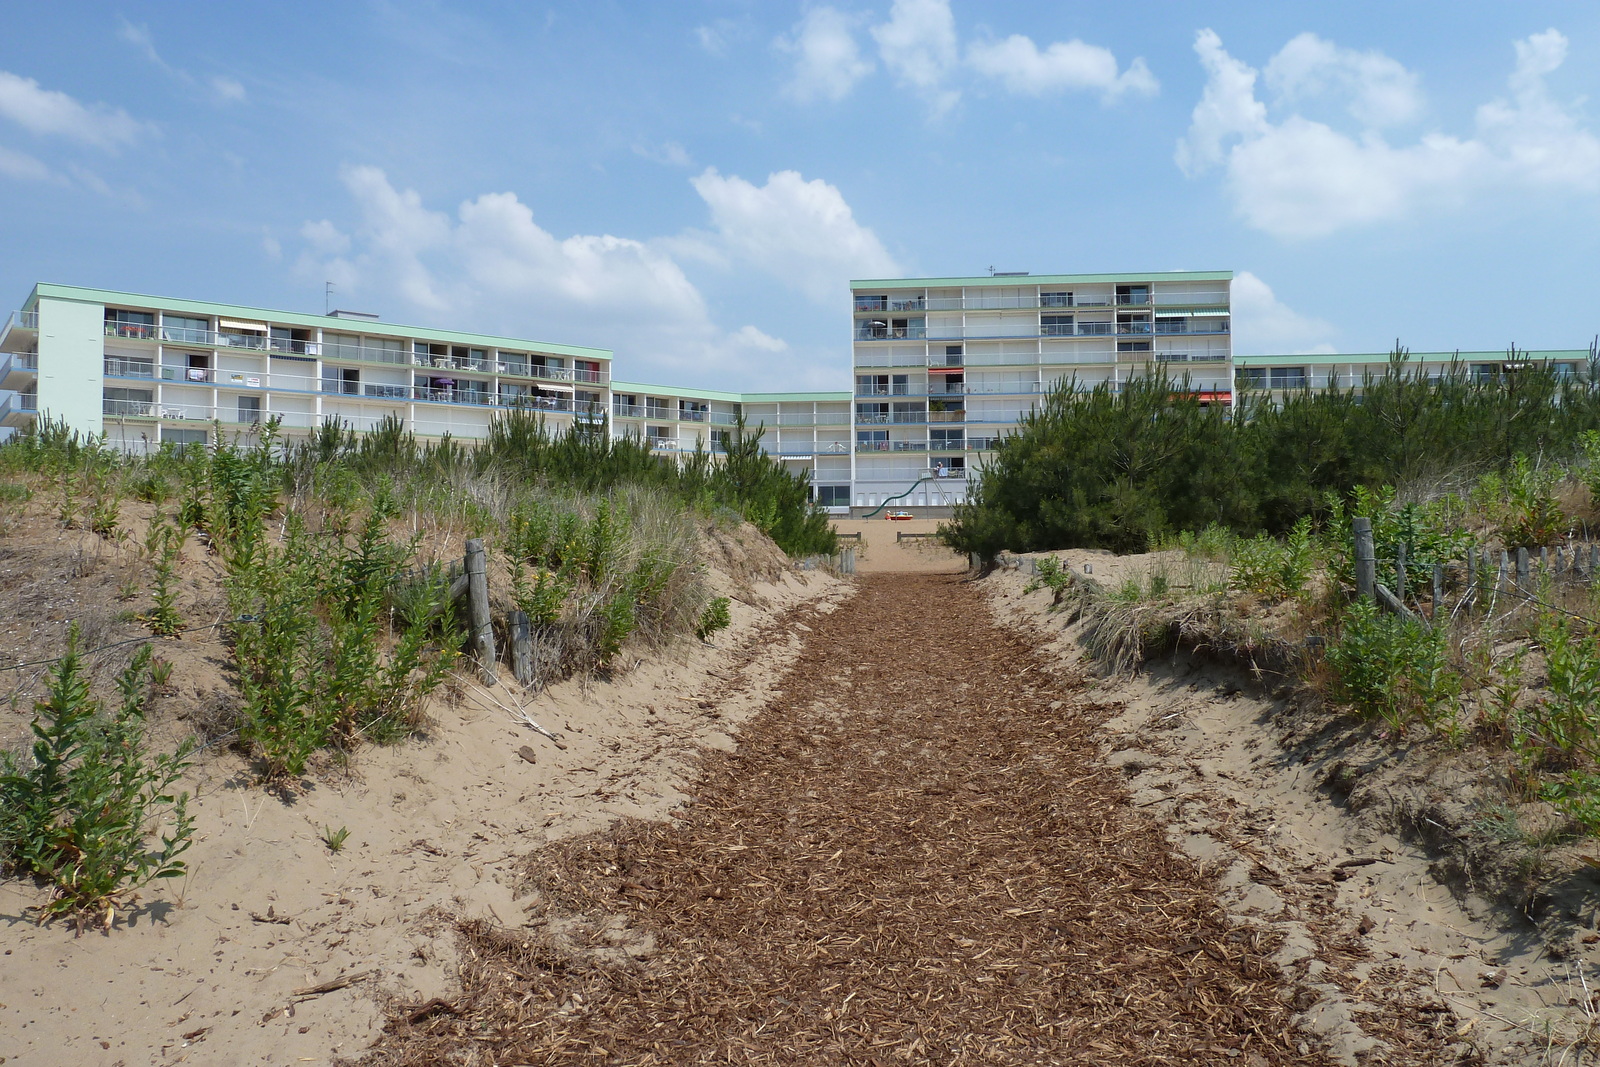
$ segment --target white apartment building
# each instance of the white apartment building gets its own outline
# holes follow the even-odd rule
[[[608,403],[611,353],[606,350],[388,324],[360,314],[311,315],[40,283],[0,333],[0,387],[15,393],[0,408],[0,426],[17,427],[45,414],[129,452],[146,452],[164,443],[205,443],[218,425],[225,431],[248,429],[276,416],[287,435],[304,434],[330,420],[361,431],[395,416],[420,437],[483,437],[496,410],[521,407],[547,414],[556,429],[575,420],[605,421]]]
[[[1115,385],[1159,363],[1182,375],[1203,399],[1229,404],[1232,395],[1230,307],[1231,270],[1142,274],[994,275],[978,277],[852,280],[854,442],[851,504],[870,511],[891,502],[898,508],[943,508],[965,501],[967,486],[1000,437],[1012,431],[1041,395],[1068,379],[1088,388],[1105,381]]]
[[[1164,367],[1204,401],[1232,405],[1238,388],[1275,400],[1302,388],[1352,388],[1388,367],[1388,353],[1235,356],[1232,351],[1229,272],[1015,276],[852,281],[853,390],[740,393],[611,381],[612,353],[603,349],[396,325],[358,314],[312,315],[40,283],[0,330],[0,409],[0,427],[16,428],[48,415],[132,453],[247,431],[275,416],[288,436],[303,435],[330,420],[360,431],[394,417],[420,437],[482,438],[496,413],[511,408],[536,410],[558,431],[579,421],[645,440],[662,455],[718,450],[717,434],[740,418],[763,433],[763,448],[797,474],[808,472],[817,502],[838,515],[905,509],[938,516],[965,499],[986,458],[1046,391],[1063,381],[1116,386],[1156,366]],[[1457,364],[1476,377],[1496,377],[1542,361],[1569,375],[1587,374],[1588,350],[1540,350],[1509,356],[1502,352],[1413,353],[1410,372],[1435,377]]]

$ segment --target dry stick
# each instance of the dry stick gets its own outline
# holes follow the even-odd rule
[[[512,708],[499,700],[486,690],[482,693],[495,707],[507,714],[514,723],[526,726],[551,740],[559,748],[565,751],[566,747],[558,733],[547,729],[533,720],[524,708]],[[476,700],[476,695],[469,690],[464,689],[462,693]],[[488,707],[479,700],[480,706]],[[457,676],[458,680],[465,681]]]
[[[376,969],[368,969],[312,986],[297,988],[291,991],[291,997],[302,998],[320,995],[347,987],[376,973]]]

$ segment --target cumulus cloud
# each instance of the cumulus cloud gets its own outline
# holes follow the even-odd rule
[[[1319,354],[1337,351],[1328,339],[1335,334],[1335,328],[1326,321],[1297,312],[1280,301],[1267,283],[1249,271],[1241,271],[1234,277],[1231,290],[1232,329],[1236,350],[1242,354],[1272,353]]]
[[[807,180],[794,170],[770,174],[765,185],[759,187],[739,176],[723,176],[714,168],[709,168],[691,182],[711,211],[716,247],[732,258],[788,283],[825,306],[840,299],[849,277],[893,277],[900,270],[875,233],[855,220],[852,210],[836,187],[820,179]]]
[[[35,134],[61,137],[111,151],[136,140],[146,129],[145,125],[134,119],[124,111],[101,104],[86,106],[66,93],[42,88],[36,80],[0,70],[0,115]]]
[[[1021,35],[1011,35],[1003,40],[977,44],[969,48],[968,61],[979,72],[996,80],[1014,94],[1038,96],[1069,90],[1098,91],[1108,103],[1127,93],[1152,97],[1159,91],[1159,84],[1142,58],[1136,58],[1119,74],[1116,57],[1107,49],[1077,40],[1053,43],[1041,51],[1031,38]]]
[[[900,83],[921,93],[931,102],[936,114],[946,111],[959,100],[959,91],[945,87],[945,80],[958,62],[958,45],[953,16],[947,0],[894,0],[888,21],[871,28],[884,64]]]
[[[854,32],[860,19],[824,5],[810,9],[787,37],[780,37],[776,44],[780,51],[795,55],[792,78],[784,87],[784,94],[801,103],[817,100],[839,101],[846,97],[857,83],[873,70],[873,65],[861,56]]]
[[[677,373],[688,369],[728,373],[754,363],[767,363],[789,351],[788,343],[750,324],[725,329],[717,324],[702,294],[684,270],[685,249],[699,251],[701,261],[761,269],[804,291],[836,302],[852,267],[893,267],[872,231],[859,225],[836,188],[789,171],[771,176],[763,187],[709,170],[692,180],[711,213],[713,230],[666,240],[642,240],[608,234],[554,235],[539,225],[531,208],[511,192],[485,193],[461,203],[453,215],[429,207],[415,191],[397,188],[382,169],[347,165],[339,175],[356,206],[356,219],[343,227],[328,219],[304,223],[297,272],[304,278],[334,281],[342,294],[374,304],[381,294],[398,299],[406,310],[437,321],[499,323],[489,328],[556,341],[611,346],[627,357],[630,366]]]
[[[1158,93],[1159,84],[1142,58],[1135,58],[1123,70],[1110,50],[1075,39],[1041,46],[1022,34],[969,44],[963,62],[961,43],[949,0],[893,0],[887,19],[869,28],[883,65],[901,87],[920,95],[928,104],[935,119],[961,101],[961,79],[975,76],[1016,95],[1040,96],[1067,91],[1096,92],[1107,104],[1128,95],[1149,96]],[[791,32],[774,42],[778,49],[795,57],[790,79],[782,88],[785,95],[799,102],[843,100],[875,67],[861,55],[855,31],[861,19],[828,6],[811,7]]]
[[[1275,121],[1256,94],[1257,70],[1226,53],[1219,36],[1209,29],[1197,34],[1195,49],[1209,80],[1174,155],[1178,166],[1192,178],[1220,165],[1239,214],[1253,227],[1286,238],[1319,237],[1348,227],[1410,217],[1418,212],[1460,206],[1486,191],[1536,187],[1590,193],[1600,190],[1600,141],[1549,95],[1544,79],[1565,61],[1567,40],[1554,29],[1516,43],[1517,65],[1508,82],[1510,95],[1478,108],[1474,137],[1428,132],[1409,144],[1391,145],[1379,128],[1411,119],[1422,110],[1415,77],[1382,54],[1349,52],[1307,34],[1296,38],[1268,64],[1268,81],[1284,103],[1339,99],[1359,127],[1353,134],[1295,112]]]
[[[1360,52],[1342,48],[1307,31],[1294,38],[1268,62],[1264,72],[1266,84],[1286,103],[1335,98],[1342,101],[1352,118],[1372,129],[1410,122],[1420,116],[1423,108],[1419,77],[1392,58],[1376,51]]]

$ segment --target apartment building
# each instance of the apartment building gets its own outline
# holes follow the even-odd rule
[[[853,446],[852,507],[871,510],[893,500],[899,508],[943,508],[965,501],[967,488],[985,457],[1047,391],[1066,379],[1088,388],[1103,382],[1117,384],[1158,364],[1188,378],[1188,386],[1208,402],[1231,403],[1230,270],[1141,274],[1035,275],[1002,273],[978,277],[852,280]]]
[[[1289,394],[1302,389],[1360,389],[1365,379],[1384,375],[1389,367],[1390,353],[1345,353],[1306,355],[1240,355],[1233,358],[1235,392],[1252,392],[1276,404]],[[1406,365],[1408,374],[1436,378],[1454,371],[1463,371],[1476,380],[1495,380],[1531,366],[1549,364],[1561,377],[1574,378],[1587,373],[1591,353],[1585,349],[1518,351],[1514,360],[1504,351],[1412,352]]]
[[[602,349],[394,325],[364,314],[311,315],[40,283],[0,333],[0,387],[14,393],[0,408],[0,426],[17,427],[44,413],[129,452],[145,452],[165,443],[205,443],[219,425],[224,432],[248,429],[276,416],[287,435],[304,434],[329,420],[360,431],[395,416],[421,437],[482,437],[496,411],[511,408],[537,410],[557,428],[575,420],[603,423],[608,413],[611,352]]]

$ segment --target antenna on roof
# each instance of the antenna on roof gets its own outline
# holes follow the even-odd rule
[[[988,268],[989,273],[992,277],[995,273],[995,269],[993,265],[990,265]]]
[[[325,316],[330,313],[331,305],[331,296],[335,287],[333,281],[325,281]]]

